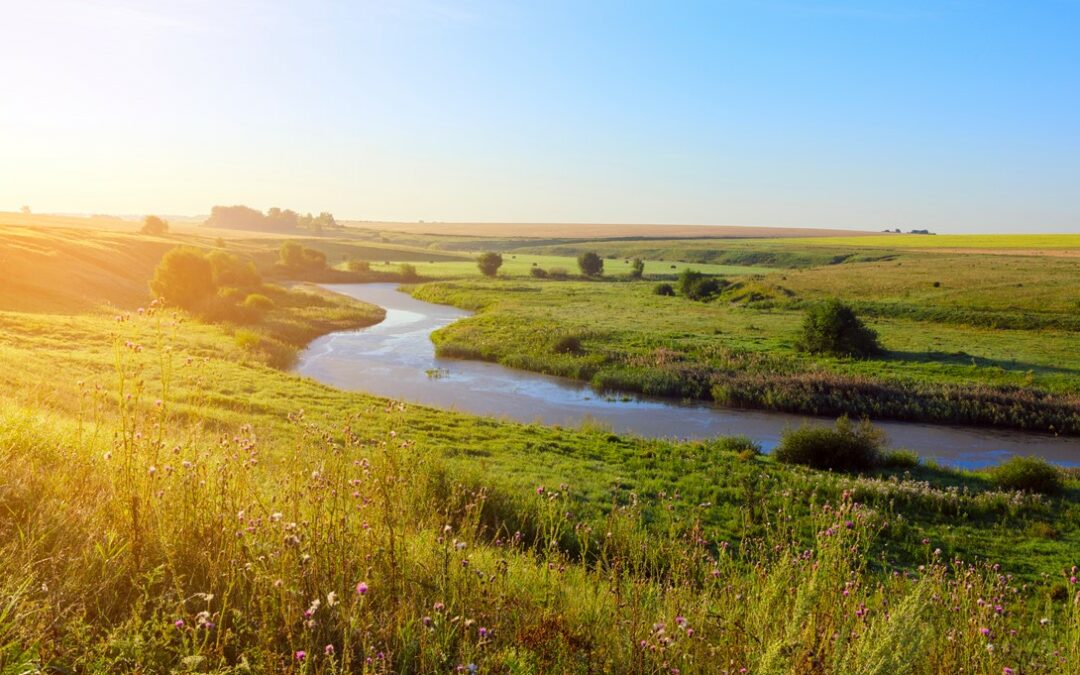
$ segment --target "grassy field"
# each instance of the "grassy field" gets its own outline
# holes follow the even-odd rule
[[[654,295],[651,283],[586,282],[542,283],[462,281],[421,286],[413,292],[423,299],[479,310],[478,315],[445,328],[435,335],[440,354],[497,361],[508,365],[592,381],[598,387],[721,401],[745,406],[818,414],[839,414],[1080,432],[1080,340],[1077,333],[1075,267],[1070,261],[986,256],[972,259],[953,256],[843,264],[741,279],[711,303]],[[797,350],[796,341],[805,306],[838,295],[868,315],[887,352],[868,360],[805,355]],[[575,353],[556,353],[557,341],[568,336],[580,339],[583,348]]]
[[[1080,251],[1080,234],[1011,234],[989,235],[934,235],[884,234],[852,237],[812,237],[800,241],[800,245],[830,247],[845,246],[889,248],[894,249],[950,249],[994,251],[999,250],[1009,250],[1026,252],[1035,255],[1053,252]]]
[[[726,440],[684,444],[615,436],[605,431],[511,424],[338,391],[270,367],[227,322],[208,324],[148,303],[145,284],[163,249],[149,238],[79,234],[42,244],[38,257],[57,247],[55,270],[103,269],[99,288],[72,290],[60,272],[35,281],[42,303],[20,305],[20,286],[0,286],[0,556],[0,672],[447,672],[683,672],[997,672],[1070,673],[1080,668],[1080,606],[1075,579],[1080,547],[1080,484],[1073,477],[1056,497],[998,491],[986,475],[910,466],[851,476],[787,466]],[[643,283],[570,281],[539,284],[513,279],[425,287],[480,302],[486,294],[519,304],[523,318],[566,322],[561,306],[584,310],[611,303],[649,339],[648,326],[694,340],[694,323],[720,306],[694,303],[669,312]],[[320,332],[378,319],[375,309],[294,290],[279,297],[274,309],[249,328],[298,345]],[[268,257],[274,245],[229,241],[228,248]],[[474,321],[482,324],[499,311],[494,303]]]

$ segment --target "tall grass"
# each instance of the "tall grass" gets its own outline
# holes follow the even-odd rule
[[[172,324],[153,311],[129,320],[143,340],[131,340],[121,320],[114,341],[114,386],[88,392],[84,413],[75,420],[7,404],[0,418],[0,669],[93,672],[479,672],[804,673],[1077,672],[1080,668],[1080,598],[1074,570],[1061,570],[1064,593],[1049,601],[990,562],[968,563],[940,554],[928,540],[920,568],[894,568],[877,545],[905,519],[866,500],[888,481],[852,481],[852,489],[813,503],[802,528],[785,506],[758,514],[760,534],[737,541],[716,541],[701,524],[708,505],[687,503],[678,494],[662,493],[649,503],[632,495],[591,516],[571,485],[536,485],[525,491],[499,487],[481,473],[463,475],[411,435],[403,405],[384,403],[389,428],[369,428],[363,415],[348,414],[327,425],[294,412],[284,439],[264,439],[248,424],[211,431],[189,427],[173,410]]]

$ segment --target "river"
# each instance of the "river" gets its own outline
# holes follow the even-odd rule
[[[383,322],[363,329],[331,333],[315,340],[300,355],[294,371],[332,386],[440,408],[519,421],[573,427],[589,420],[617,432],[649,437],[695,439],[721,435],[745,435],[759,442],[767,452],[775,447],[783,430],[805,424],[832,424],[832,420],[781,413],[733,409],[640,396],[599,394],[582,382],[509,368],[486,362],[437,358],[430,338],[431,332],[471,314],[453,307],[420,301],[398,290],[395,283],[325,285],[327,289],[387,309]],[[898,422],[876,422],[886,433],[891,447],[911,449],[924,458],[948,465],[971,468],[996,464],[1015,454],[1037,455],[1062,466],[1080,466],[1080,439],[1020,432]]]

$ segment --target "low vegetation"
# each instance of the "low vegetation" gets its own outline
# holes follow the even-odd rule
[[[799,349],[815,354],[827,354],[837,356],[867,357],[878,354],[882,351],[878,341],[877,333],[866,326],[849,306],[834,298],[823,303],[812,306],[806,311],[797,345]]]
[[[289,374],[261,348],[270,340],[297,347],[326,332],[379,319],[378,310],[303,285],[285,288],[264,281],[289,269],[277,264],[279,243],[208,248],[178,234],[189,249],[133,232],[120,237],[31,234],[0,241],[0,252],[70,246],[69,268],[88,260],[102,270],[92,291],[114,303],[106,312],[69,288],[68,275],[52,273],[48,256],[34,253],[0,293],[0,464],[0,672],[487,672],[798,673],[899,672],[1074,673],[1080,671],[1080,484],[1076,475],[1021,458],[984,473],[940,469],[899,452],[884,453],[874,427],[841,419],[834,428],[792,430],[770,457],[753,440],[735,437],[686,442],[620,436],[601,429],[507,423],[335,390]],[[1017,330],[999,343],[970,328],[872,316],[885,354],[871,360],[808,354],[794,347],[806,307],[753,302],[819,302],[805,278],[736,280],[709,302],[653,295],[653,283],[532,279],[531,264],[507,258],[510,279],[421,285],[418,295],[481,310],[438,335],[439,349],[618,385],[701,390],[715,397],[757,390],[767,403],[792,394],[776,377],[813,382],[808,402],[862,400],[894,410],[926,400],[957,414],[928,393],[944,386],[974,407],[1008,392],[1027,398],[1002,414],[1028,416],[1051,396],[1069,396],[1072,364],[1067,336]],[[158,262],[194,269],[198,299],[223,297],[259,314],[252,324],[215,320],[173,302],[148,304],[147,285]],[[438,264],[387,255],[365,269],[325,268],[319,274],[416,276]],[[984,361],[901,358],[931,332],[946,355],[962,347]],[[1020,363],[1054,359],[1032,377],[1000,367],[1007,348]],[[797,287],[795,298],[743,302],[735,293]],[[327,243],[320,251],[344,268],[356,259],[353,245]],[[920,397],[889,398],[906,375]],[[24,290],[53,304],[22,305]],[[474,258],[457,264],[479,279]],[[191,282],[162,271],[161,283]]]

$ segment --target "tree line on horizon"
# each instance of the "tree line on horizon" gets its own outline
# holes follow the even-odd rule
[[[226,206],[214,205],[209,216],[204,222],[204,226],[237,229],[287,231],[302,229],[316,233],[339,227],[334,217],[330,212],[322,212],[317,215],[299,213],[290,209],[282,209],[274,206],[264,213],[256,209],[242,205]]]

